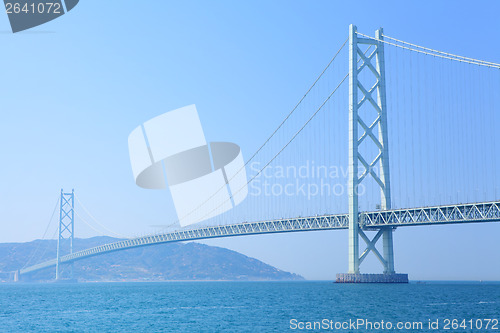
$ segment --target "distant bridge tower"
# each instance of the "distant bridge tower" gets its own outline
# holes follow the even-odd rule
[[[381,190],[381,210],[387,210],[391,207],[388,137],[385,76],[384,43],[379,41],[383,39],[383,29],[376,30],[376,39],[362,38],[357,36],[357,29],[355,25],[350,25],[349,30],[349,156],[348,165],[349,175],[348,184],[349,206],[349,270],[347,274],[337,274],[337,282],[407,282],[407,274],[395,274],[393,250],[393,227],[381,227],[373,239],[369,239],[359,225],[358,187],[366,177],[372,177]],[[384,274],[360,274],[359,266],[370,252],[374,253],[384,267]],[[364,140],[370,140],[375,146],[377,154],[373,161],[368,160],[358,149]],[[359,110],[364,103],[372,106],[378,114],[375,121],[364,120]],[[370,87],[366,87],[357,79],[362,70],[368,70],[375,76],[375,84]],[[365,241],[368,247],[359,256],[359,236]],[[383,240],[383,256],[375,246],[381,236]],[[359,44],[371,46],[369,54],[360,49]],[[359,176],[358,172],[358,161],[365,171]],[[379,163],[380,170],[379,175],[372,169]],[[358,125],[364,132],[360,137],[358,131]],[[378,127],[378,133],[371,132]],[[375,58],[375,65],[370,62]]]
[[[56,272],[56,280],[60,280],[62,271],[61,270],[60,259],[64,254],[73,253],[74,229],[74,190],[70,193],[64,193],[63,189],[61,189],[60,208],[60,215],[58,231],[57,253]],[[73,278],[73,264],[70,264],[69,268],[70,272],[70,278]]]

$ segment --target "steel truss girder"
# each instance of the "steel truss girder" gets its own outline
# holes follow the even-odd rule
[[[243,223],[205,227],[194,229],[182,230],[130,239],[103,245],[69,254],[60,258],[60,263],[68,263],[98,255],[126,249],[163,243],[225,237],[263,234],[310,231],[347,229],[349,222],[349,214],[339,214],[337,215],[328,215]],[[396,227],[426,225],[473,223],[484,222],[500,222],[500,201],[491,202],[443,206],[391,210],[387,211],[363,212],[359,214],[360,228],[360,235],[364,235],[363,230],[382,230],[381,227]],[[20,273],[25,274],[56,265],[57,260],[54,259],[22,269]],[[367,257],[363,252],[362,257]]]
[[[484,203],[477,203],[456,205],[403,209],[399,209],[384,211],[361,213],[359,219],[359,223],[364,229],[379,228],[382,226],[392,226],[397,227],[406,226],[444,224],[468,222],[481,222],[496,221],[500,220],[500,202],[486,202]]]

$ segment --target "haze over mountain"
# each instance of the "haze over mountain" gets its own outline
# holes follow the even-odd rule
[[[301,276],[277,269],[258,260],[228,249],[191,242],[187,243],[171,243],[126,250],[94,257],[74,262],[74,277],[82,282],[91,281],[158,281],[183,280],[304,280]],[[37,240],[27,243],[0,243],[0,281],[7,281],[12,278],[12,271],[56,257],[56,240]],[[119,240],[111,237],[95,237],[86,239],[74,239],[74,251],[76,251]],[[32,281],[49,281],[54,279],[55,269],[49,268],[29,275],[25,280]],[[68,277],[68,265],[64,265],[63,277]]]

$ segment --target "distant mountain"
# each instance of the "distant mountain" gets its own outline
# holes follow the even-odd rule
[[[120,251],[74,262],[74,276],[80,281],[156,281],[181,280],[303,280],[303,277],[277,269],[258,260],[228,249],[192,242],[188,243],[170,243]],[[36,240],[28,243],[0,243],[0,273],[0,281],[8,281],[11,277],[9,273],[23,267],[45,261],[56,257],[56,240]],[[74,251],[76,251],[119,240],[111,237],[95,237],[87,239],[74,239]],[[49,268],[44,270],[30,274],[27,278],[31,281],[48,281],[54,279],[55,268]],[[68,276],[67,265],[63,265],[65,269],[64,275]]]

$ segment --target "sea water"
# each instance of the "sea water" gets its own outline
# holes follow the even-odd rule
[[[474,283],[376,284],[337,284],[330,282],[166,282],[159,283],[4,284],[0,286],[0,331],[5,332],[318,332],[322,331],[343,332],[382,332],[391,331],[414,332],[500,332],[500,325],[494,323],[500,319],[500,283]]]

